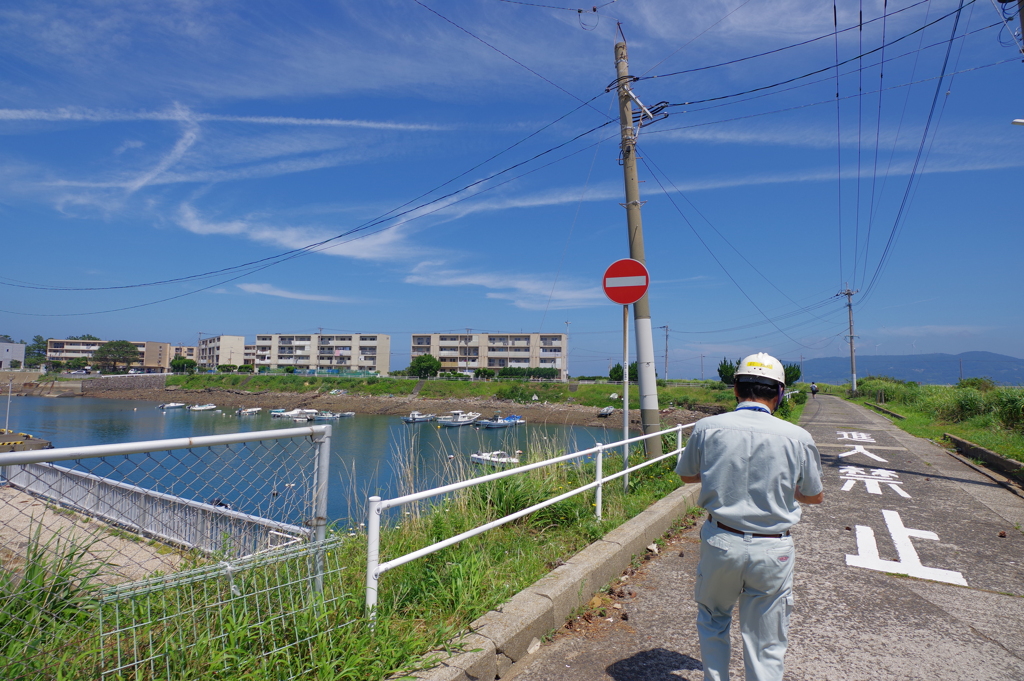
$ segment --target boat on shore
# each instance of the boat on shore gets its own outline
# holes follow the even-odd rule
[[[407,416],[400,417],[404,423],[414,423],[435,421],[437,418],[435,414],[423,414],[418,411],[413,411]]]
[[[440,426],[451,427],[456,427],[469,425],[475,422],[482,414],[475,412],[464,412],[461,410],[452,410],[449,416],[437,417],[437,422]]]
[[[518,464],[521,460],[516,456],[510,455],[506,452],[502,450],[487,452],[478,452],[470,456],[471,462],[482,465],[500,466],[513,465]],[[521,450],[517,450],[515,454],[521,454]]]
[[[217,405],[210,403],[200,405],[198,404],[187,407],[188,411],[212,411],[217,410]]]
[[[491,419],[477,421],[476,425],[486,428],[492,429],[505,428],[526,423],[525,419],[518,415],[511,415],[504,417],[500,417],[496,415]]]
[[[186,407],[185,403],[173,402],[169,402],[158,405],[158,409],[166,410],[171,409],[177,409]]]

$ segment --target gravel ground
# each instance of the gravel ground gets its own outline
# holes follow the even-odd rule
[[[164,402],[176,401],[188,404],[212,402],[223,408],[262,407],[266,409],[277,408],[311,408],[340,411],[353,411],[359,414],[405,415],[414,410],[426,413],[442,414],[457,409],[477,411],[488,417],[495,412],[519,414],[532,423],[602,427],[621,423],[621,409],[606,419],[597,417],[598,408],[565,403],[518,404],[511,401],[488,398],[468,398],[460,400],[426,399],[413,396],[373,396],[262,392],[252,393],[214,388],[198,390],[166,389],[92,390],[87,387],[85,395],[91,397]],[[719,406],[709,405],[700,411],[668,409],[662,411],[662,421],[667,425],[691,423],[707,415],[723,411]],[[639,427],[640,415],[638,410],[631,410],[631,422]]]

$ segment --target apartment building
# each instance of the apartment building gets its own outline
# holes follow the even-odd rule
[[[187,359],[196,360],[197,354],[197,346],[185,346],[179,345],[173,347],[173,352],[172,359],[179,357],[183,357]]]
[[[558,369],[563,380],[568,378],[566,334],[553,333],[488,333],[434,334],[412,334],[411,358],[430,353],[442,363],[442,371],[471,373],[478,368],[488,368],[497,371],[506,367],[528,368],[533,367]]]
[[[221,335],[200,339],[198,343],[196,361],[202,369],[215,369],[220,365],[240,365],[244,363],[245,355],[245,340],[244,336],[226,335]]]
[[[146,341],[128,341],[138,349],[140,361],[132,364],[131,368],[142,370],[146,373],[165,373],[170,371],[170,361],[175,356],[169,343]],[[91,360],[95,351],[109,340],[75,340],[47,339],[47,360],[65,362],[71,359],[81,359]]]
[[[386,375],[390,370],[390,336],[385,334],[261,334],[256,336],[255,359],[257,370],[261,367],[276,369],[292,366],[298,369],[334,369],[342,371],[370,371]]]
[[[22,343],[8,343],[4,342],[0,344],[0,369],[11,369],[13,361],[20,367],[24,367],[26,344]]]

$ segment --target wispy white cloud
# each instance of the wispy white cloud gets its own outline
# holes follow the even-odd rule
[[[348,303],[357,302],[352,299],[326,295],[316,294],[310,294],[288,291],[267,283],[244,283],[237,285],[239,289],[249,293],[299,300],[336,303]]]
[[[495,272],[471,272],[444,268],[441,262],[422,262],[404,279],[405,283],[428,286],[455,287],[481,287],[487,289],[486,298],[509,301],[516,307],[530,310],[583,308],[606,303],[606,299],[600,287],[588,286],[576,281],[563,279],[553,286],[548,277]]]
[[[145,146],[145,143],[140,140],[126,140],[113,151],[114,155],[120,155],[126,151],[133,149],[141,148]]]

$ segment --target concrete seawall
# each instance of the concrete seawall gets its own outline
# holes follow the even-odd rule
[[[103,376],[83,381],[83,393],[91,393],[115,390],[150,389],[161,389],[165,387],[167,374],[138,374],[136,375],[125,375]]]

